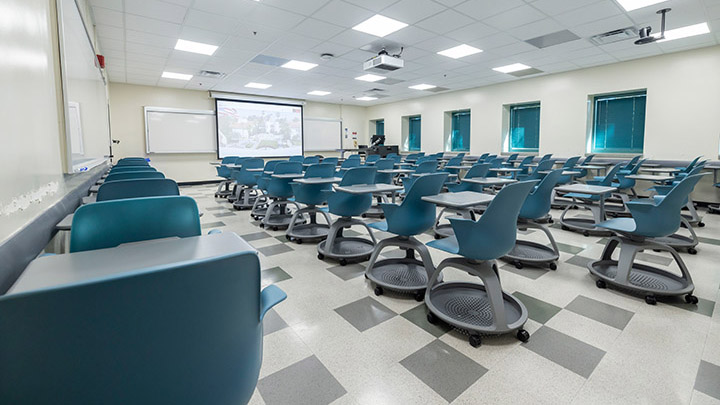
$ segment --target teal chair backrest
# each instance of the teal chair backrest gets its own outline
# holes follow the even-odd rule
[[[121,275],[0,297],[0,403],[5,404],[245,404],[250,400],[255,388],[262,360],[263,319],[267,309],[287,297],[277,286],[270,286],[261,292],[260,264],[255,251],[241,251],[226,256],[130,271]]]
[[[272,173],[275,169],[276,165],[282,162],[286,162],[283,160],[272,160],[267,162],[266,161],[263,173],[258,177],[257,181],[257,185],[259,189],[266,190],[268,186]],[[271,173],[265,173],[269,171]]]
[[[149,163],[143,159],[121,159],[121,160],[117,162],[116,166],[149,166]]]
[[[360,215],[369,209],[372,203],[372,194],[362,194],[358,195],[341,192],[336,192],[328,198],[328,206],[329,212],[335,215],[346,217]],[[372,166],[350,168],[345,174],[340,184],[342,186],[347,186],[369,184],[374,184],[377,169]]]
[[[458,166],[462,165],[463,159],[463,157],[461,156],[456,156],[450,159],[449,159],[446,165],[447,166]]]
[[[488,176],[490,165],[489,163],[476,163],[469,169],[464,178],[483,178]],[[468,191],[483,192],[483,187],[482,185],[466,182],[462,182],[459,184],[448,184],[447,187],[450,192],[457,192]]]
[[[437,171],[437,161],[433,158],[431,159],[423,161],[418,163],[415,169],[415,174],[420,174],[433,173]]]
[[[622,166],[621,170],[631,170],[637,163],[640,160],[641,156],[642,155],[635,155],[623,168]]]
[[[362,164],[359,158],[356,159],[347,159],[341,164],[341,168],[353,168],[358,167]]]
[[[486,159],[485,163],[489,164],[489,168],[491,169],[496,168],[500,168],[502,165],[503,159],[499,158],[493,158],[491,159]],[[495,172],[489,172],[487,176],[488,177],[497,177],[497,173]]]
[[[545,217],[549,212],[551,208],[552,192],[558,183],[562,173],[563,169],[556,169],[545,175],[538,185],[528,196],[523,205],[519,214],[520,218],[533,220]]]
[[[516,238],[516,225],[520,209],[529,193],[538,182],[534,180],[507,185],[500,190],[478,221],[460,218],[449,218],[458,243],[459,254],[471,260],[490,260],[499,258],[511,251],[515,244]]]
[[[288,159],[288,161],[293,162],[298,162],[302,163],[304,161],[304,157],[301,155],[293,155],[295,156],[290,156]]]
[[[483,154],[479,156],[478,162],[484,162],[486,158],[491,154],[487,153],[483,153]]]
[[[279,197],[284,198],[291,197],[293,194],[291,183],[292,179],[277,178],[271,176],[269,182],[267,189],[268,195],[272,197]],[[278,174],[299,174],[303,173],[303,167],[301,162],[295,161],[290,161],[286,162],[280,162],[275,167],[273,175]]]
[[[703,155],[701,155],[692,160],[682,171],[681,169],[681,173],[689,173],[695,166],[699,160],[702,156]]]
[[[580,158],[580,156],[575,156],[567,159],[565,163],[563,164],[563,168],[567,170],[569,169],[573,169],[577,164]]]
[[[464,152],[460,152],[462,153],[459,153],[455,156],[461,158],[461,160],[465,157],[466,153]]]
[[[378,171],[376,175],[375,184],[391,184],[394,176],[393,173],[380,173],[379,170],[390,170],[394,169],[395,160],[388,158],[377,160],[374,166]]]
[[[186,196],[167,196],[114,200],[82,205],[74,214],[70,238],[70,252],[75,252],[115,247],[121,244],[170,237],[187,237],[201,235],[201,230],[198,209],[195,200]]]
[[[171,179],[131,179],[129,180],[122,180],[103,183],[98,190],[96,202],[100,202],[121,199],[180,195],[177,183]]]
[[[618,171],[620,170],[623,165],[622,163],[619,163],[615,165],[607,172],[606,176],[596,185],[609,187],[612,186],[612,183],[616,176]]]
[[[550,159],[551,158],[553,154],[547,154],[543,156],[541,157],[543,158],[541,158],[539,163]]]
[[[377,162],[382,157],[379,155],[367,155],[365,161],[366,164]]]
[[[154,171],[133,171],[131,172],[124,172],[109,174],[105,179],[105,183],[121,180],[138,179],[146,179],[161,178],[165,178],[164,174],[160,172]]]
[[[522,159],[522,160],[518,166],[522,171],[518,173],[523,174],[527,174],[529,170],[529,169],[528,165],[533,162],[534,158],[534,156],[527,156]]]
[[[304,175],[305,178],[327,178],[334,177],[335,173],[335,165],[328,163],[319,163],[308,167]]]
[[[618,184],[617,189],[629,189],[635,186],[636,180],[627,178],[627,176],[636,175],[646,159],[638,161],[629,171],[624,171],[624,169],[618,170],[617,176]]]
[[[679,229],[681,221],[681,210],[685,205],[689,195],[703,175],[697,174],[686,177],[670,190],[667,195],[653,198],[656,204],[648,201],[631,201],[626,204],[636,224],[636,228],[634,234],[649,237],[665,237],[673,234]]]
[[[296,202],[309,205],[318,205],[324,203],[332,193],[332,184],[303,184],[292,182],[290,184]],[[320,163],[308,167],[304,174],[304,178],[330,178],[335,176],[335,164]]]
[[[339,160],[337,157],[327,157],[329,158],[325,158],[320,161],[324,164],[331,164],[337,167]]]
[[[149,166],[143,165],[139,166],[116,166],[111,169],[108,174],[112,174],[124,172],[139,171],[158,171],[154,168]]]
[[[381,204],[388,226],[388,232],[403,236],[410,236],[419,234],[431,228],[435,222],[436,214],[436,205],[422,200],[422,197],[435,195],[439,194],[448,176],[447,173],[442,173],[429,174],[419,178],[415,181],[407,192],[402,204],[398,205],[394,204]]]
[[[223,158],[222,157],[221,164],[230,164],[234,163],[239,156],[227,156]]]
[[[249,171],[249,169],[256,169],[263,168],[265,163],[263,159],[259,158],[247,158],[242,162],[242,166],[239,170],[234,168],[232,171],[232,177],[235,182],[240,185],[247,186],[251,187],[257,184],[258,172]]]

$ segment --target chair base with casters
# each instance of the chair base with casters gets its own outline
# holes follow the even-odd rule
[[[252,209],[256,200],[260,194],[257,189],[253,188],[244,187],[239,190],[239,196],[235,198],[233,205],[234,209],[239,210]]]
[[[375,237],[368,225],[360,220],[349,217],[341,217],[331,224],[328,234],[327,239],[319,243],[317,247],[318,253],[318,258],[321,260],[327,258],[339,261],[340,265],[344,266],[350,261],[361,261],[371,256],[377,242]],[[354,225],[362,226],[367,229],[371,239],[367,239],[358,237],[347,237],[343,236],[343,229],[348,228]]]
[[[278,199],[270,203],[263,218],[260,226],[264,228],[269,228],[275,231],[282,229],[288,228],[292,222],[293,218],[297,219],[287,205],[294,205],[298,211],[300,208],[296,202],[285,199]],[[304,219],[300,217],[301,223],[304,223]]]
[[[516,332],[516,337],[523,342],[529,341],[530,334],[523,328],[528,318],[528,311],[522,302],[513,296],[502,291],[495,260],[483,261],[473,261],[463,258],[449,258],[442,261],[430,278],[425,296],[425,303],[429,310],[427,318],[430,323],[434,324],[440,321],[467,333],[469,337],[469,343],[474,347],[481,346],[481,335],[496,335]],[[459,269],[481,279],[483,283],[459,282],[441,282],[440,277],[444,269],[449,267]]]
[[[373,195],[375,202],[365,213],[361,214],[361,217],[366,218],[370,217],[371,218],[377,218],[384,219],[385,217],[384,213],[382,209],[379,204],[386,202],[387,199],[385,195],[375,194],[377,195]]]
[[[699,244],[698,238],[690,223],[685,217],[681,217],[681,227],[687,228],[691,236],[682,235],[678,233],[669,236],[651,239],[654,241],[671,247],[676,250],[683,250],[692,255],[697,254],[696,246]]]
[[[298,244],[310,241],[319,241],[327,238],[332,221],[328,213],[316,206],[308,206],[296,211],[293,215],[286,233],[287,240],[296,242]],[[318,223],[317,218],[318,213],[325,217],[327,224]],[[309,222],[305,223],[297,220],[303,218],[306,214],[309,218]]]
[[[233,194],[233,192],[230,188],[230,185],[233,184],[233,180],[222,180],[218,186],[217,190],[214,195],[215,198],[225,198]]]
[[[679,296],[684,295],[687,303],[697,304],[698,300],[692,293],[695,288],[690,274],[684,262],[676,251],[672,247],[649,239],[638,241],[622,236],[612,236],[604,249],[600,260],[588,264],[588,269],[593,276],[597,277],[596,284],[598,288],[605,288],[609,285],[637,294],[645,295],[646,304],[655,305],[658,297]],[[665,251],[671,254],[678,265],[681,272],[680,276],[662,269],[643,264],[635,263],[637,253],[647,249],[652,249],[658,251]],[[620,253],[619,260],[612,260],[612,254],[620,245]]]
[[[423,302],[428,281],[434,270],[431,257],[426,246],[412,236],[397,236],[382,240],[376,245],[366,269],[365,275],[375,286],[374,293],[379,296],[383,294],[385,289],[405,294],[413,294],[416,301]],[[393,258],[377,261],[379,255],[383,249],[390,246],[395,246],[405,251],[405,258]],[[421,260],[415,259],[415,250],[420,256]]]
[[[254,201],[250,215],[255,220],[262,220],[266,216],[270,202],[266,194],[261,192]],[[280,214],[282,212],[280,206],[276,206],[274,210],[276,214]],[[289,208],[285,207],[285,213],[290,214]]]
[[[549,229],[545,226],[535,221],[526,221],[520,220],[518,223],[518,230],[526,230],[529,228],[538,229],[546,235],[551,243],[550,247],[533,241],[517,239],[514,248],[506,255],[501,259],[513,263],[517,269],[522,269],[524,264],[535,265],[546,265],[552,270],[556,270],[557,266],[556,262],[559,258],[559,250],[556,242]]]
[[[720,205],[718,204],[708,205],[708,212],[714,214],[720,214]]]
[[[698,213],[694,203],[691,197],[688,197],[688,203],[685,205],[689,212],[689,214],[681,214],[692,226],[705,227],[705,224],[702,219]]]
[[[605,218],[601,218],[600,211],[600,207],[596,204],[574,201],[573,204],[567,205],[563,211],[558,221],[560,223],[562,230],[580,232],[585,236],[611,236],[613,232],[596,227],[596,224],[605,220]],[[567,218],[567,214],[574,207],[583,208],[590,211],[594,218],[589,218],[575,217]]]

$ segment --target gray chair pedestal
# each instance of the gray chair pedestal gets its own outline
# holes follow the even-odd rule
[[[681,228],[685,227],[688,231],[690,235],[688,236],[677,233],[666,237],[654,238],[652,240],[659,243],[667,245],[676,250],[683,250],[693,255],[698,253],[695,248],[699,243],[698,237],[690,223],[686,218],[681,216]]]
[[[476,217],[475,212],[471,209],[463,209],[447,208],[443,208],[437,217],[433,227],[434,236],[437,239],[454,236],[454,232],[450,223],[441,224],[440,221],[444,218],[444,214],[448,212],[453,213],[463,218],[468,219],[475,221]]]
[[[502,291],[495,260],[476,262],[463,258],[448,258],[441,262],[429,280],[425,298],[425,303],[429,310],[428,319],[430,323],[442,321],[469,334],[469,342],[474,348],[481,344],[481,335],[505,334],[517,331],[517,338],[525,343],[530,337],[523,327],[528,318],[528,311],[522,302],[513,296]],[[483,283],[459,282],[441,282],[441,272],[450,267],[466,272],[481,279]]]
[[[290,213],[288,205],[294,205],[298,211],[300,206],[295,201],[291,201],[285,198],[279,198],[270,203],[262,220],[262,226],[271,229],[275,231],[282,228],[287,228],[290,224],[292,218],[296,218]]]
[[[385,289],[407,294],[414,294],[416,301],[423,301],[428,281],[435,269],[432,263],[432,259],[426,246],[414,237],[397,236],[382,240],[376,245],[366,269],[365,276],[376,285],[374,292],[377,296],[382,295]],[[406,252],[405,258],[393,258],[376,261],[383,249],[392,246],[397,246]],[[415,250],[419,254],[420,260],[415,258]]]
[[[286,238],[290,241],[294,241],[299,244],[308,241],[321,240],[327,237],[332,221],[328,213],[314,205],[310,205],[306,207],[295,211],[290,221],[290,224],[286,232]],[[322,215],[326,220],[326,224],[318,223],[317,218],[318,213]],[[309,222],[305,224],[303,219],[306,214],[309,218]]]
[[[599,205],[591,202],[589,203],[584,202],[573,199],[573,203],[566,206],[560,217],[559,222],[563,230],[569,230],[581,232],[586,236],[592,235],[601,236],[611,236],[613,232],[596,227],[595,224],[602,222],[606,219],[601,214]],[[574,207],[582,208],[588,210],[592,213],[593,218],[579,218],[575,217],[567,218],[567,213]]]
[[[328,236],[326,240],[319,243],[317,248],[318,252],[318,258],[321,260],[328,258],[336,260],[343,266],[347,264],[350,260],[361,260],[371,255],[377,242],[375,237],[372,231],[365,222],[351,217],[342,217],[333,222],[328,232]],[[364,227],[369,233],[370,239],[355,237],[347,237],[343,236],[343,229],[348,228],[354,225]]]
[[[224,198],[229,196],[232,194],[232,190],[230,190],[230,186],[233,182],[233,180],[224,180],[219,183],[219,184],[215,194],[216,199],[217,198]]]
[[[556,241],[547,226],[528,220],[518,222],[518,230],[524,230],[529,228],[541,230],[547,237],[551,244],[550,248],[543,244],[531,241],[516,239],[515,247],[506,255],[502,259],[510,262],[514,264],[516,268],[522,269],[524,264],[538,265],[547,264],[551,270],[556,270],[557,266],[555,262],[559,259],[559,250]]]
[[[254,188],[246,186],[238,186],[239,191],[235,194],[237,195],[233,204],[233,207],[237,210],[242,210],[253,207],[256,199],[258,198],[259,194],[258,190]]]

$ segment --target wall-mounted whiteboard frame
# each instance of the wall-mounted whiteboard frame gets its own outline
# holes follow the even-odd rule
[[[214,118],[211,121],[213,125],[212,133],[208,135],[210,139],[216,142],[215,127],[216,123],[216,113],[212,110],[202,110],[182,109],[162,107],[146,106],[144,108],[146,147],[146,154],[170,154],[215,153],[217,152],[217,143],[212,149],[194,150],[167,150],[159,151],[151,150],[150,141],[150,135],[149,116],[154,112],[163,113],[180,114],[210,116]]]
[[[309,117],[304,119],[303,124],[304,128],[303,131],[304,135],[303,140],[303,149],[306,151],[318,152],[337,151],[338,149],[342,149],[342,129],[343,127],[342,120],[330,118],[313,118]],[[327,126],[329,131],[331,125],[333,127],[337,124],[337,144],[333,143],[327,143],[326,146],[319,148],[309,147],[307,141],[312,138],[312,131],[308,129],[308,124],[312,125],[317,124]],[[334,129],[332,129],[333,133]]]

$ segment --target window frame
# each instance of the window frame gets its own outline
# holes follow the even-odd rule
[[[375,128],[374,135],[385,135],[385,130],[384,132],[385,126],[385,120],[383,119],[376,119],[378,120],[374,120]],[[382,125],[382,133],[378,133],[378,125]]]
[[[637,89],[608,93],[596,94],[588,96],[588,130],[586,152],[593,154],[624,156],[642,154],[644,153],[645,135],[645,130],[647,122],[647,89]],[[641,95],[645,98],[645,108],[643,120],[642,142],[639,148],[596,148],[596,130],[598,115],[598,102],[608,99],[634,98]]]
[[[418,114],[419,115],[414,115],[403,117],[407,121],[406,130],[403,134],[403,143],[402,145],[403,151],[412,152],[418,152],[422,150],[422,116]],[[412,133],[412,124],[414,120],[419,122],[417,138],[417,148],[415,149],[411,148],[410,141],[410,137]]]
[[[534,102],[528,102],[506,105],[507,117],[507,128],[504,132],[505,139],[504,140],[504,151],[509,154],[514,153],[530,154],[539,152],[540,138],[541,101],[536,101]],[[530,108],[538,108],[538,132],[537,136],[538,142],[538,146],[533,148],[514,148],[512,145],[512,136],[514,111],[518,109],[527,109]]]
[[[470,150],[471,136],[472,132],[471,109],[464,109],[462,110],[457,110],[449,112],[450,125],[449,126],[450,132],[448,137],[449,145],[450,152],[469,152]],[[455,130],[454,125],[456,115],[460,115],[460,114],[468,116],[468,132],[467,136],[468,142],[466,149],[456,149],[452,146],[454,145],[453,138]]]

